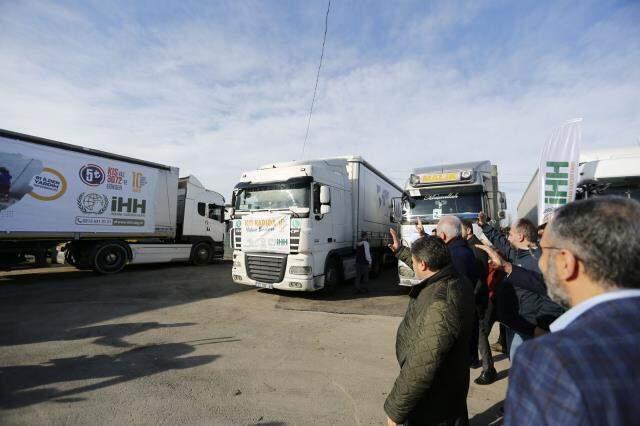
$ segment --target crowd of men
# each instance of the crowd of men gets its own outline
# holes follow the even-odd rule
[[[468,425],[466,400],[470,382],[469,367],[482,366],[482,372],[474,383],[487,385],[497,380],[488,338],[495,321],[500,323],[505,338],[503,350],[511,360],[510,378],[504,409],[504,424],[509,425],[640,425],[640,417],[636,413],[636,393],[640,388],[640,202],[620,197],[598,197],[571,203],[558,209],[545,227],[538,227],[526,219],[519,220],[506,235],[491,225],[483,213],[476,222],[491,245],[482,242],[473,232],[473,222],[462,222],[455,216],[442,216],[433,235],[426,235],[421,223],[416,226],[421,235],[410,247],[402,246],[395,231],[391,229],[392,243],[389,247],[401,261],[411,265],[420,283],[411,289],[409,306],[397,332],[396,349],[400,372],[384,404],[388,425]]]

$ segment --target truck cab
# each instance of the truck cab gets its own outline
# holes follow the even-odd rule
[[[325,259],[330,251],[351,248],[350,238],[346,233],[348,225],[334,219],[343,217],[346,210],[346,194],[349,190],[347,175],[338,168],[329,164],[285,164],[262,167],[255,171],[243,173],[241,180],[235,187],[232,199],[233,208],[232,212],[233,224],[231,232],[233,244],[233,279],[236,283],[289,290],[312,291],[324,286]]]
[[[355,248],[359,232],[366,231],[371,234],[372,257],[386,245],[384,238],[389,231],[391,195],[401,194],[400,188],[394,189],[394,185],[358,156],[339,158],[270,164],[255,170],[243,173],[233,192],[231,213],[232,221],[233,262],[232,279],[239,284],[295,291],[315,291],[325,287],[334,287],[340,282],[355,276]],[[376,209],[368,208],[367,200],[375,202]]]
[[[418,236],[415,228],[419,218],[423,224],[426,233],[430,235],[442,216],[454,215],[462,219],[476,220],[480,211],[485,212],[498,223],[505,217],[506,203],[506,195],[498,190],[498,180],[497,167],[488,161],[431,166],[414,169],[405,187],[405,195],[401,201],[401,208],[396,208],[396,216],[400,216],[400,233],[403,245],[409,246]],[[411,285],[416,284],[411,266],[399,262],[400,285]],[[479,230],[474,226],[476,233],[480,234]]]

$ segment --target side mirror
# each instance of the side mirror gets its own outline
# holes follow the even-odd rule
[[[397,223],[401,222],[402,216],[402,202],[401,198],[397,197],[398,198],[392,198],[391,201],[389,208],[390,208],[390,221],[393,223]]]
[[[325,215],[329,213],[331,209],[331,206],[327,204],[322,204],[320,209],[320,213],[321,215]]]
[[[320,188],[320,203],[323,205],[332,203],[331,202],[331,196],[330,187],[323,184]]]
[[[500,197],[500,205],[502,210],[506,210],[507,208],[507,202],[506,197],[504,192],[501,192],[499,193]]]
[[[233,208],[226,208],[224,212],[224,216],[223,221],[227,221],[232,219],[235,213],[235,209]]]

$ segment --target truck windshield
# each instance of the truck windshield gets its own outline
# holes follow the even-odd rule
[[[294,184],[280,184],[258,185],[240,189],[236,195],[235,208],[238,210],[256,210],[279,209],[287,209],[291,207],[309,208],[310,204],[310,185],[307,183],[296,183]]]
[[[482,211],[482,192],[460,193],[449,191],[447,192],[433,192],[415,199],[415,206],[408,211],[408,216],[430,216],[435,219],[441,215],[450,214],[477,213]]]

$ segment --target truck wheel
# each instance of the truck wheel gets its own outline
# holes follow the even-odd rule
[[[325,274],[324,287],[326,292],[330,293],[334,292],[339,285],[342,281],[342,272],[339,264],[336,259],[330,259],[327,263],[325,270]]]
[[[126,265],[128,259],[127,250],[122,244],[116,243],[107,243],[102,245],[98,245],[93,256],[93,264],[94,270],[102,274],[113,274],[121,271]]]
[[[211,246],[207,243],[202,242],[195,245],[192,250],[191,261],[194,265],[198,265],[199,266],[208,264],[210,262],[212,254],[212,250]]]

